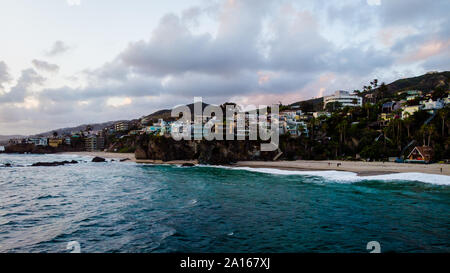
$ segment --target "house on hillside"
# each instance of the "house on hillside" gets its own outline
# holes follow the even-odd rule
[[[443,100],[437,99],[439,100],[433,101],[431,98],[427,101],[422,101],[419,103],[425,107],[422,109],[429,111],[427,112],[433,113],[433,112],[438,110],[444,108],[445,104]]]
[[[428,146],[416,146],[411,152],[408,156],[405,162],[412,163],[431,163],[433,159],[433,156],[434,152],[432,147]]]
[[[422,105],[416,105],[412,106],[407,106],[403,108],[402,115],[402,119],[404,119],[408,117],[413,115],[414,113],[419,111],[419,110],[423,109],[424,106]]]
[[[362,106],[362,98],[354,94],[350,94],[348,91],[338,90],[333,95],[327,96],[324,97],[324,109],[326,109],[326,105],[330,103],[338,103],[343,107],[347,106],[351,107]]]
[[[27,139],[27,143],[32,144],[34,144],[36,146],[48,146],[48,139],[43,137],[38,137],[34,138],[29,138]]]
[[[57,148],[61,145],[63,144],[63,139],[59,138],[50,138],[52,139],[48,139],[48,146],[55,148]]]
[[[382,113],[391,113],[401,108],[401,104],[399,102],[391,101],[392,102],[387,102],[382,105]]]

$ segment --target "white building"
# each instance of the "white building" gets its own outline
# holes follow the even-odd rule
[[[48,139],[46,138],[41,137],[39,138],[31,138],[27,139],[27,143],[32,144],[34,144],[36,146],[48,146]]]
[[[406,118],[411,116],[416,112],[423,109],[423,105],[415,105],[413,106],[408,106],[403,108],[402,115],[402,119],[406,119]]]
[[[443,101],[439,99],[435,101],[434,102],[431,98],[427,101],[424,101],[420,103],[424,106],[423,109],[428,111],[431,110],[438,110],[444,108],[445,104],[444,101]]]
[[[352,94],[351,95],[348,91],[344,91],[340,90],[336,91],[333,95],[324,97],[324,108],[325,110],[327,104],[329,103],[333,103],[337,102],[341,104],[342,106],[343,107],[348,106],[353,107],[358,106],[362,106],[362,98],[356,95]]]

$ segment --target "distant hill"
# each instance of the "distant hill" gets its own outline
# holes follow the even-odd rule
[[[446,71],[442,72],[431,72],[420,76],[408,78],[397,80],[387,85],[387,96],[391,96],[395,93],[399,91],[410,90],[420,90],[426,93],[430,92],[439,88],[439,89],[450,90],[450,71]],[[319,98],[296,102],[289,106],[299,106],[304,112],[319,111],[323,110],[323,97]],[[365,93],[365,94],[377,92],[375,88],[373,91]],[[355,87],[355,89],[359,87]]]
[[[171,116],[171,109],[162,109],[164,110],[160,110],[153,113],[144,117],[145,118],[149,120],[156,121],[159,119],[169,120],[173,119]],[[190,110],[192,115],[194,114],[194,104],[189,104],[188,106]],[[206,106],[207,106],[210,104],[202,103],[202,110],[204,110]]]
[[[323,109],[323,97],[319,97],[321,98],[316,98],[298,102],[292,104],[289,106],[299,106],[302,111],[305,112],[311,112],[322,111]]]
[[[409,78],[401,79],[393,82],[387,85],[389,94],[390,93],[406,90],[421,90],[425,92],[429,92],[434,90],[438,88],[442,88],[446,90],[450,90],[450,71],[446,71],[444,72],[431,72],[420,76]]]
[[[57,129],[49,131],[34,135],[31,137],[40,136],[50,136],[54,133],[52,132],[57,132],[59,136],[60,135],[69,134],[72,132],[79,132],[86,129],[87,126],[90,126],[92,129],[92,131],[96,131],[101,130],[106,127],[108,127],[120,121],[109,121],[109,122],[90,124],[85,124],[74,127],[70,127]]]

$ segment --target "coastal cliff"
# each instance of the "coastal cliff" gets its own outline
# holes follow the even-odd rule
[[[271,161],[281,151],[263,152],[260,151],[260,141],[254,141],[246,140],[240,141],[236,140],[232,141],[221,140],[207,141],[206,140],[196,141],[191,140],[185,141],[176,141],[171,138],[152,136],[140,136],[137,141],[137,146],[135,152],[136,159],[142,159],[169,161],[178,160],[196,160],[201,164],[208,164],[213,165],[228,164],[240,161],[256,160],[263,161]],[[300,142],[288,139],[284,139],[282,143],[281,148],[289,146],[289,151],[296,151],[294,156],[290,153],[283,153],[280,158],[289,160],[302,159],[303,150]]]

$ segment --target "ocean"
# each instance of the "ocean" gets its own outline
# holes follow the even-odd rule
[[[67,252],[68,242],[78,241],[82,252],[158,253],[177,252],[352,252],[367,253],[367,242],[378,241],[382,252],[450,252],[450,180],[448,176],[421,174],[417,173],[358,177],[355,173],[330,171],[284,171],[280,170],[200,166],[188,167],[161,165],[145,165],[128,162],[91,163],[89,157],[73,155],[20,155],[0,154],[0,167],[9,162],[13,167],[0,168],[0,252]],[[41,161],[58,161],[79,160],[79,164],[54,167],[28,167],[33,163]]]

